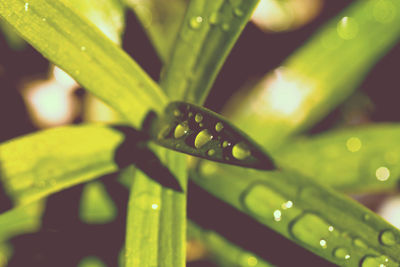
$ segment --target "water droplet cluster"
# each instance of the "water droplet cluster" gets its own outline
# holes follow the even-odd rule
[[[334,225],[322,215],[317,212],[309,210],[304,210],[296,204],[299,200],[293,199],[289,200],[274,184],[267,181],[260,181],[251,184],[244,192],[241,199],[243,209],[259,220],[271,223],[282,229],[286,229],[291,237],[310,249],[314,251],[318,251],[322,254],[330,255],[339,265],[360,266],[368,267],[371,266],[399,266],[386,256],[371,256],[375,253],[381,255],[374,247],[369,247],[365,239],[350,233],[345,232],[340,229],[340,225]],[[376,237],[376,241],[382,246],[390,247],[399,244],[399,237],[396,232],[391,229],[382,229]],[[361,215],[360,219],[368,223],[374,224],[374,219],[369,212]],[[300,190],[298,195],[299,199],[304,197],[302,192],[305,191],[309,200],[309,194],[315,194],[315,190],[307,189],[309,190]],[[268,203],[264,199],[269,199]]]
[[[157,137],[157,142],[166,147],[186,153],[216,161],[255,168],[264,169],[273,169],[274,166],[270,158],[237,129],[232,126],[224,119],[217,114],[213,112],[200,107],[182,102],[172,102],[166,109],[163,117],[157,120],[155,128],[151,130],[151,134]]]

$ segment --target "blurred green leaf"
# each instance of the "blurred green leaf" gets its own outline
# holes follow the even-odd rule
[[[252,253],[245,250],[231,243],[215,232],[207,230],[201,228],[193,222],[188,222],[188,234],[189,240],[193,239],[201,241],[206,247],[207,251],[209,251],[213,260],[221,267],[244,266],[271,267],[269,266],[274,266],[266,262]]]
[[[313,178],[320,182],[348,192],[372,192],[388,190],[396,190],[398,185],[398,179],[400,176],[400,147],[399,143],[400,129],[400,125],[394,124],[381,124],[347,129],[328,132],[309,138],[300,138],[294,142],[286,143],[277,153],[277,160],[281,166],[288,166],[298,172]]]
[[[360,84],[368,72],[385,53],[397,43],[400,33],[400,2],[389,0],[367,0],[356,1],[325,25],[299,49],[294,53],[273,73],[269,74],[262,79],[248,97],[237,95],[235,99],[229,106],[227,113],[238,126],[271,151],[277,149],[291,135],[307,128],[325,116],[352,93]]]
[[[0,214],[0,243],[3,242],[16,235],[20,235],[26,233],[33,232],[37,231],[40,227],[42,214],[44,210],[44,201],[36,201],[25,206],[18,207]],[[1,263],[1,251],[0,254],[0,266],[2,266]]]
[[[161,110],[167,99],[160,89],[149,77],[130,57],[99,31],[97,27],[87,21],[72,10],[66,0],[37,0],[30,3],[16,0],[0,1],[0,15],[18,31],[30,44],[51,61],[62,68],[87,89],[118,111],[131,123],[135,126],[139,126],[144,117],[150,109]]]
[[[125,27],[125,16],[124,7],[120,0],[68,0],[73,8],[79,12],[79,13],[87,18],[94,24],[110,39],[115,43],[121,44],[122,35]]]
[[[202,104],[204,101],[215,79],[217,74],[234,44],[247,22],[258,0],[241,0],[237,1],[219,0],[212,1],[192,0],[189,4],[186,14],[169,61],[164,70],[161,80],[161,86],[170,96],[174,100],[184,100],[188,102]]]
[[[12,140],[0,145],[0,166],[1,180],[6,191],[16,204],[25,204],[50,194],[97,177],[106,174],[117,171],[118,167],[114,160],[114,149],[123,141],[123,135],[117,131],[98,125],[86,125],[55,128]]]
[[[400,256],[398,252],[400,248],[400,231],[389,224],[376,214],[359,204],[327,187],[318,184],[298,173],[290,171],[272,172],[260,171],[229,166],[223,166],[203,161],[198,172],[192,171],[191,176],[195,182],[220,199],[228,203],[284,236],[316,254],[338,265],[355,266],[378,266],[366,264],[375,259],[377,263],[387,266],[397,266],[400,262]]]
[[[161,60],[166,64],[169,60],[170,54],[177,36],[179,29],[183,19],[187,4],[187,0],[171,0],[167,1],[163,0],[123,0],[133,10],[140,21],[143,27],[147,32],[152,43]]]
[[[106,266],[98,257],[90,256],[89,256],[84,258],[79,262],[78,267],[106,267]]]
[[[16,32],[12,27],[3,20],[0,19],[0,29],[6,40],[9,46],[13,49],[17,50],[21,50],[25,48],[26,47],[26,43]]]
[[[92,182],[86,185],[83,190],[82,195],[80,206],[79,215],[81,220],[87,223],[94,224],[101,224],[110,222],[114,220],[117,214],[117,210],[115,205],[113,201],[108,194],[104,186],[101,182],[95,181],[97,182]]]

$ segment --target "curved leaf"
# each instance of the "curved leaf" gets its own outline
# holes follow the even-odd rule
[[[243,133],[221,116],[205,108],[184,102],[172,102],[166,108],[163,116],[152,123],[150,132],[155,142],[165,147],[175,150],[211,160],[229,164],[253,168],[268,170],[276,168],[273,162],[269,157],[260,147]]]
[[[295,172],[288,171],[276,172],[267,172],[228,166],[219,166],[210,162],[202,162],[198,172],[192,171],[191,176],[195,182],[217,197],[240,210],[289,239],[318,255],[338,265],[355,266],[371,266],[366,264],[372,262],[389,266],[397,266],[400,262],[400,256],[398,252],[400,248],[400,231],[363,206],[354,201]]]

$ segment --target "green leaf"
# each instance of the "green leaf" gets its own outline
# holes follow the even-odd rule
[[[305,129],[324,117],[351,94],[363,80],[365,76],[378,60],[391,48],[397,43],[400,33],[400,2],[388,0],[377,1],[370,0],[356,1],[325,25],[311,38],[285,61],[274,73],[269,74],[262,79],[248,97],[237,96],[227,112],[240,129],[244,129],[253,138],[272,152],[278,149],[289,136]]]
[[[84,258],[79,262],[78,267],[106,267],[106,266],[98,257],[90,256],[89,256]]]
[[[184,102],[171,102],[166,108],[162,117],[153,121],[151,126],[150,133],[156,143],[171,149],[207,159],[224,163],[247,167],[268,170],[275,169],[274,163],[263,150],[243,133],[221,116],[205,108]]]
[[[127,237],[125,251],[125,258],[126,266],[137,266],[150,267],[154,266],[165,267],[169,266],[174,267],[185,266],[186,214],[186,191],[187,175],[184,155],[179,155],[174,152],[159,148],[157,153],[167,167],[168,166],[174,176],[178,179],[183,191],[179,192],[159,185],[142,172],[138,170],[132,185],[130,198],[128,206],[127,229]],[[158,173],[161,177],[165,177],[165,173]]]
[[[0,15],[19,32],[21,36],[52,62],[61,67],[84,87],[103,100],[124,116],[127,120],[135,126],[139,126],[144,117],[151,108],[158,112],[168,100],[160,89],[149,77],[130,57],[99,31],[97,27],[88,22],[69,7],[69,3],[65,0],[37,0],[31,3],[18,0],[9,0],[0,2]]]
[[[101,224],[108,223],[114,220],[117,214],[117,210],[115,205],[113,201],[108,194],[104,186],[101,182],[93,182],[86,185],[83,190],[82,195],[80,206],[79,215],[81,220],[87,223],[92,224]]]
[[[0,243],[5,241],[14,236],[37,231],[41,225],[41,217],[44,210],[44,201],[37,201],[22,207],[18,207],[0,214]],[[1,255],[0,257],[0,265],[1,263]]]
[[[400,125],[392,124],[381,124],[327,132],[311,138],[302,138],[284,145],[277,153],[277,159],[280,166],[287,166],[301,173],[341,190],[353,192],[373,192],[389,190],[396,190],[398,185],[398,179],[400,176],[400,145],[399,141],[400,131]]]
[[[148,0],[144,1],[128,0],[124,0],[129,7],[134,11],[141,23],[144,29],[148,33],[150,40],[159,56],[164,63],[168,62],[176,38],[183,19],[187,4],[187,0],[172,0],[168,1],[162,0]]]
[[[400,262],[400,256],[398,252],[400,248],[400,231],[386,222],[382,218],[358,203],[338,193],[332,189],[325,187],[298,173],[290,171],[268,172],[214,164],[210,162],[202,162],[198,172],[192,171],[191,176],[195,182],[217,197],[233,206],[289,239],[318,255],[338,265],[359,266],[376,266],[378,265],[366,265],[375,259],[377,263],[389,266],[397,266]]]
[[[217,233],[209,230],[205,230],[201,228],[193,222],[188,222],[188,232],[189,240],[192,239],[199,240],[204,244],[211,254],[212,259],[221,267],[226,266],[226,267],[237,266],[247,266],[268,267],[273,266],[257,256],[252,253],[245,250],[231,243],[225,239]]]
[[[189,2],[189,5],[169,62],[164,71],[161,82],[162,87],[170,96],[174,100],[184,100],[194,103],[203,103],[211,86],[214,81],[217,74],[234,44],[247,22],[258,0],[240,0],[236,1],[220,0],[211,1],[195,0]]]
[[[125,24],[124,7],[120,0],[68,0],[71,6],[76,10],[83,16],[84,16],[88,19],[94,24],[110,39],[115,43],[121,44],[121,39],[124,29]]]
[[[9,141],[0,145],[0,164],[1,181],[6,191],[16,204],[25,204],[53,193],[72,186],[92,179],[102,175],[117,171],[118,167],[114,160],[114,149],[123,141],[123,135],[117,131],[101,126],[88,125],[80,126],[61,127],[43,131]]]

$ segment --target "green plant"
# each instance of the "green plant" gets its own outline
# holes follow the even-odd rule
[[[251,137],[239,136],[247,144],[261,143],[262,148],[248,146],[251,155],[258,154],[264,160],[269,159],[263,149],[269,152],[279,168],[270,172],[219,164],[206,160],[187,162],[186,155],[157,146],[146,139],[145,130],[156,140],[159,136],[159,129],[151,126],[159,120],[149,120],[154,112],[172,133],[182,122],[167,118],[179,117],[168,106],[174,99],[202,105],[224,61],[257,4],[256,0],[191,0],[185,12],[184,1],[173,2],[179,9],[174,20],[168,17],[169,7],[163,13],[159,8],[163,0],[145,2],[146,13],[139,2],[127,2],[145,26],[149,9],[154,15],[152,27],[146,29],[165,66],[158,86],[118,45],[123,28],[121,23],[125,6],[117,0],[90,1],[58,0],[5,0],[0,3],[0,16],[17,30],[22,37],[53,63],[61,67],[86,89],[112,107],[121,117],[120,123],[136,129],[91,124],[61,127],[43,131],[0,144],[0,170],[2,185],[16,207],[0,215],[0,239],[4,246],[0,247],[5,259],[11,253],[6,241],[17,232],[33,231],[39,227],[43,198],[66,188],[118,171],[130,190],[123,264],[127,266],[185,266],[187,177],[210,193],[294,242],[333,263],[351,266],[398,266],[400,262],[399,250],[400,231],[372,212],[335,189],[361,192],[393,189],[395,185],[399,170],[395,162],[389,163],[381,156],[371,156],[388,152],[399,155],[395,147],[398,125],[372,125],[364,129],[351,129],[299,142],[293,136],[310,127],[351,95],[377,60],[394,45],[400,33],[399,15],[391,15],[391,9],[400,12],[400,3],[388,0],[356,2],[316,33],[314,37],[287,60],[279,74],[286,83],[282,88],[291,88],[291,82],[305,88],[298,97],[301,101],[291,110],[284,109],[285,102],[274,103],[279,87],[261,93],[256,91],[235,105],[229,121],[223,121],[231,136],[238,136],[233,123]],[[209,233],[191,224],[189,234],[209,244],[220,263],[229,266],[239,253],[247,266],[269,266],[261,258],[234,245],[214,233]],[[213,160],[213,154],[200,150],[201,145],[190,148],[176,146],[189,129],[184,129],[178,136],[159,142],[167,147]],[[97,184],[92,194],[92,202],[102,198],[102,188]],[[340,164],[344,174],[353,179],[338,179],[335,164]],[[207,119],[216,119],[206,109],[196,108]],[[390,148],[386,143],[373,141],[380,138],[393,138]],[[366,166],[365,172],[351,172],[355,166]],[[106,20],[106,36],[97,28]],[[209,142],[208,149],[218,148],[218,142]],[[179,114],[189,117],[189,113],[177,106]],[[355,51],[362,51],[357,57],[349,56]],[[374,172],[381,167],[382,175]]]

